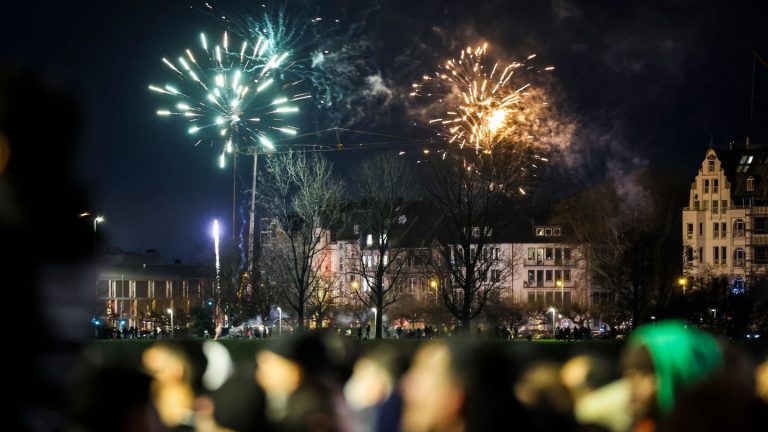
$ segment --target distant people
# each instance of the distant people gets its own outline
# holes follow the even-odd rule
[[[91,219],[79,216],[91,209],[75,172],[76,146],[81,125],[77,108],[71,99],[39,80],[31,73],[2,71],[0,75],[0,251],[5,260],[2,265],[4,286],[15,288],[7,290],[8,313],[5,322],[24,323],[25,333],[32,336],[36,342],[23,349],[12,348],[8,354],[6,368],[25,381],[23,385],[15,388],[9,403],[5,406],[10,418],[6,419],[5,428],[9,430],[24,430],[43,427],[56,428],[62,421],[63,389],[74,365],[80,345],[93,330],[89,327],[96,305],[93,290],[98,274],[92,263],[97,243]],[[54,110],[55,114],[41,116],[29,114],[44,108]]]
[[[367,324],[365,330],[365,339],[370,339],[370,332],[371,328],[370,324]]]

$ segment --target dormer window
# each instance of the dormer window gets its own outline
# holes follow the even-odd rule
[[[746,173],[753,159],[753,156],[749,155],[745,155],[743,156],[742,156],[737,167],[736,172],[739,173]]]
[[[715,161],[713,160],[709,160],[708,163],[708,172],[710,172],[710,173],[715,171]]]
[[[753,192],[755,188],[754,185],[754,178],[751,176],[749,176],[746,180],[746,190],[749,192]]]

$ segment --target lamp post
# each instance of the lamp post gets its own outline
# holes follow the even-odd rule
[[[106,219],[102,216],[97,216],[94,218],[93,227],[95,233],[97,230],[97,225],[103,223],[105,220]]]
[[[277,309],[279,316],[278,321],[279,327],[279,331],[278,335],[281,336],[282,332],[282,311],[281,307],[277,307]]]
[[[548,311],[552,313],[553,329],[553,338],[556,338],[555,327],[555,322],[556,316],[555,318],[556,313],[556,309],[554,307],[550,307]]]
[[[563,282],[562,280],[558,280],[556,281],[556,285],[561,291],[561,310],[564,310],[564,287]]]
[[[688,281],[686,277],[681,277],[678,279],[678,283],[681,287],[682,285],[683,295],[687,294],[686,293],[686,289],[687,283]]]
[[[172,308],[168,308],[167,311],[170,315],[171,334],[171,338],[175,337],[174,336],[174,327],[173,310]]]
[[[378,308],[374,307],[370,310],[374,313],[374,339],[376,339],[377,317],[377,309]]]

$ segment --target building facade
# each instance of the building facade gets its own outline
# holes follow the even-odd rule
[[[102,321],[108,326],[116,329],[133,327],[141,331],[151,331],[158,327],[166,326],[170,324],[168,309],[173,311],[175,328],[182,328],[190,321],[190,316],[194,308],[212,307],[214,277],[209,267],[196,265],[183,265],[178,261],[170,264],[154,250],[149,250],[142,254],[117,251],[108,255],[100,273],[97,288],[99,309],[94,313],[94,318]]]
[[[693,278],[702,277],[727,277],[734,292],[744,291],[748,278],[765,275],[768,270],[768,151],[764,149],[749,148],[749,143],[746,148],[718,152],[711,148],[707,150],[705,157],[691,186],[688,205],[682,212],[683,266],[685,275]]]

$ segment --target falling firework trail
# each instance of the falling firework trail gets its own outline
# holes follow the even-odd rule
[[[462,148],[466,146],[474,147],[477,152],[489,153],[500,144],[510,142],[528,142],[534,139],[532,125],[541,109],[548,102],[540,100],[537,93],[532,91],[531,84],[523,80],[522,73],[536,69],[525,64],[536,56],[531,54],[525,61],[501,65],[487,60],[487,43],[475,48],[469,47],[461,51],[458,57],[447,61],[430,75],[424,75],[420,83],[412,84],[411,96],[432,99],[439,108],[438,116],[430,119],[427,123],[451,144],[456,144]],[[543,71],[552,71],[554,67],[548,66]]]
[[[268,54],[270,43],[268,38],[259,35],[252,41],[234,42],[225,31],[220,44],[211,44],[204,33],[200,34],[200,52],[196,53],[188,49],[174,61],[167,58],[161,59],[176,76],[176,83],[162,85],[149,85],[150,90],[173,98],[175,102],[172,108],[159,108],[157,114],[163,117],[174,116],[183,117],[188,123],[188,133],[197,139],[196,146],[204,141],[220,146],[220,166],[224,166],[227,155],[242,147],[261,146],[269,150],[274,149],[272,134],[295,135],[298,129],[289,123],[291,114],[300,111],[294,102],[310,98],[309,93],[298,93],[287,96],[283,94],[291,85],[279,87],[275,74],[287,62],[288,52]]]

